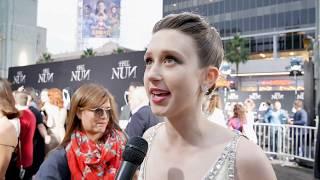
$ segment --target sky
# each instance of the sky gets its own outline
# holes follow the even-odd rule
[[[49,53],[55,54],[71,52],[77,51],[77,13],[78,3],[82,3],[82,0],[38,0],[38,17],[37,22],[38,26],[43,27],[47,29],[47,49]],[[119,44],[123,47],[135,50],[144,50],[151,37],[152,26],[162,17],[162,0],[121,0],[120,35]]]

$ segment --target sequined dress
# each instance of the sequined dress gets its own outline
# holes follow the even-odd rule
[[[240,135],[241,137],[240,133],[235,133],[235,134],[231,141],[225,147],[223,152],[220,156],[217,161],[213,163],[207,174],[204,175],[203,180],[234,180],[235,174],[235,165],[236,153],[237,145]],[[149,149],[145,159],[142,164],[140,170],[140,172],[138,180],[146,180],[145,178],[145,174],[146,162],[148,159],[149,153],[152,146],[153,139],[157,133],[159,127],[163,125],[165,123],[160,123],[153,127],[149,137],[147,137],[147,140],[149,145]]]

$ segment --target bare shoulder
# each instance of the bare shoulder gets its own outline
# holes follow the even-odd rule
[[[3,120],[1,121],[0,122],[0,144],[2,144],[10,146],[16,146],[17,144],[16,130],[13,124],[12,124],[7,120]]]
[[[270,162],[260,147],[253,143],[242,137],[239,140],[237,151],[236,160],[236,165],[237,179],[242,180],[257,180],[255,179],[264,180],[273,180],[277,179],[276,177],[273,169]]]

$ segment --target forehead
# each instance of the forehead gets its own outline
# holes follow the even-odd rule
[[[95,108],[102,107],[109,107],[111,106],[110,99],[108,98],[96,99],[98,98],[94,98],[92,99],[91,99],[87,101],[82,105],[85,107]]]
[[[159,53],[166,51],[175,52],[186,57],[192,57],[197,56],[197,53],[195,43],[193,39],[189,35],[185,34],[184,33],[177,30],[168,29],[164,29],[157,32],[153,35],[151,40],[148,46],[148,49],[146,53],[147,54],[151,52],[154,54]]]

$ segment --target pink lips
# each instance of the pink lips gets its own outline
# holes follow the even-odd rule
[[[151,95],[151,100],[154,104],[158,104],[159,105],[168,98],[171,94],[169,91],[157,88],[151,88],[150,87],[149,92]]]

